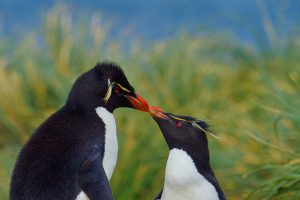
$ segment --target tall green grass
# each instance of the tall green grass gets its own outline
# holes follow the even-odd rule
[[[10,176],[18,151],[35,129],[52,113],[64,104],[72,83],[81,73],[95,65],[98,60],[107,59],[113,60],[121,64],[134,88],[151,103],[174,113],[190,115],[207,120],[222,140],[209,139],[212,165],[228,199],[300,199],[300,193],[300,138],[300,37],[294,36],[279,52],[277,49],[261,50],[235,40],[229,36],[220,36],[198,37],[181,34],[171,39],[152,43],[144,47],[145,43],[133,39],[126,49],[121,47],[121,42],[108,36],[107,26],[99,26],[99,17],[96,13],[92,18],[74,26],[72,15],[60,6],[48,12],[43,28],[28,34],[18,44],[0,37],[0,195],[0,199],[7,199]],[[151,199],[162,187],[168,150],[157,126],[147,114],[128,109],[119,109],[116,113],[120,148],[118,164],[111,182],[116,199]]]

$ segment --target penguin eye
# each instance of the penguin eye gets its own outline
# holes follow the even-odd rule
[[[119,92],[120,94],[120,89],[117,85],[114,89],[114,93],[118,94]]]
[[[179,128],[183,126],[183,123],[179,121],[177,122],[176,123],[176,127]]]

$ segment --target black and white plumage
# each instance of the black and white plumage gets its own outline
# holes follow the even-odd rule
[[[163,113],[167,118],[160,118],[153,116],[160,128],[169,148],[169,154],[166,167],[164,185],[162,191],[154,198],[157,200],[159,199],[164,200],[181,200],[185,199],[192,200],[225,200],[225,196],[221,189],[210,165],[210,161],[207,137],[205,132],[208,132],[208,125],[203,121],[191,117],[174,115],[169,113]]]
[[[22,149],[17,159],[11,180],[10,191],[10,200],[81,200],[85,199],[94,200],[109,200],[114,198],[109,184],[109,180],[113,172],[117,159],[118,147],[115,121],[112,113],[116,108],[123,107],[129,107],[133,108],[132,99],[138,102],[140,102],[133,88],[129,83],[123,71],[114,63],[105,62],[99,63],[93,68],[79,77],[74,84],[65,105],[52,115],[43,123],[42,123]],[[108,88],[112,89],[108,95]]]

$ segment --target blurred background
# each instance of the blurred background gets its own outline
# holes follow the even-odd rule
[[[21,147],[36,128],[52,113],[63,106],[73,81],[82,73],[94,66],[97,61],[107,59],[120,63],[135,89],[151,103],[174,113],[194,116],[208,121],[221,138],[219,141],[209,136],[211,163],[218,179],[228,199],[300,199],[300,30],[300,0],[229,0],[225,1],[209,0],[160,0],[144,1],[132,0],[128,1],[114,0],[107,1],[55,0],[36,1],[30,0],[0,0],[0,199],[7,199],[11,172],[17,155]],[[116,113],[120,149],[118,163],[111,182],[115,198],[132,200],[151,199],[160,191],[164,180],[164,170],[168,154],[168,150],[158,128],[148,115],[128,109],[119,109]]]

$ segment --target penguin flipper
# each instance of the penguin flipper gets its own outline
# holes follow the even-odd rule
[[[163,189],[161,189],[161,190],[156,196],[153,200],[160,200],[162,195]]]
[[[80,168],[78,176],[79,180],[78,180],[80,188],[84,191],[84,193],[88,196],[89,200],[112,200],[114,199],[110,185],[102,164],[102,157],[100,151],[96,151],[98,152],[92,152],[85,160]]]

